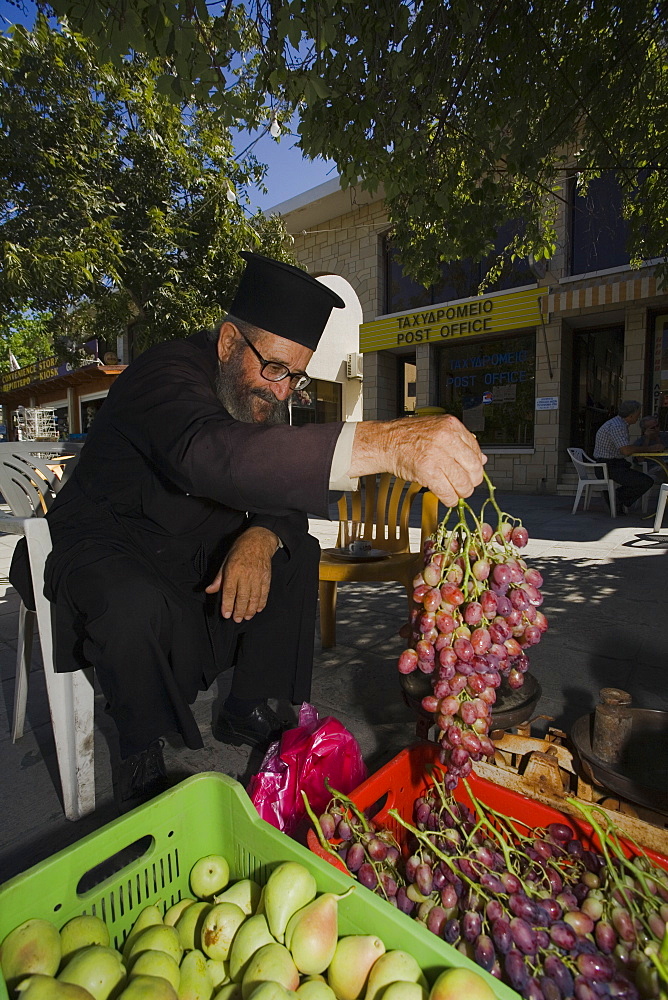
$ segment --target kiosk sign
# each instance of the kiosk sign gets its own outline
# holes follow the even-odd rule
[[[66,374],[78,367],[68,363],[60,363],[56,357],[52,356],[34,363],[9,372],[3,373],[0,377],[0,392],[7,392],[55,377]],[[87,342],[83,346],[83,350],[88,354],[88,360],[84,362],[84,366],[97,363],[98,343],[96,339]]]

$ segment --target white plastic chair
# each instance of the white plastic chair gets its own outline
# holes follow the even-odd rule
[[[653,532],[657,533],[661,530],[663,518],[668,497],[668,483],[663,483],[660,487],[656,511],[653,528]]]
[[[53,651],[52,606],[43,594],[44,565],[52,546],[48,523],[43,515],[76,462],[81,445],[57,442],[21,442],[17,444],[0,442],[0,490],[13,515],[0,515],[0,532],[25,535],[33,583],[36,611],[31,611],[21,602],[19,614],[19,627],[12,738],[14,742],[23,736],[35,619],[38,626],[43,664],[66,818],[74,821],[93,811],[95,806],[94,777],[94,695],[91,669],[62,674],[54,671]],[[55,459],[64,454],[74,456],[66,461],[62,478],[50,467],[49,455]]]
[[[612,517],[616,517],[616,484],[609,477],[606,463],[596,463],[579,448],[568,448],[567,451],[576,469],[578,476],[578,486],[572,510],[573,515],[576,511],[581,497],[584,491],[584,509],[588,510],[591,490],[604,490],[608,492]],[[597,476],[597,470],[601,470],[602,476]]]

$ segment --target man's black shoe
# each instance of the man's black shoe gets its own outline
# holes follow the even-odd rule
[[[266,702],[262,702],[246,715],[241,716],[232,713],[223,706],[220,711],[213,729],[214,737],[221,742],[237,746],[246,744],[252,747],[266,746],[279,739],[285,727]]]
[[[169,787],[163,755],[163,740],[156,740],[144,751],[121,760],[114,783],[114,795],[117,807],[122,814],[144,803],[162,792]]]

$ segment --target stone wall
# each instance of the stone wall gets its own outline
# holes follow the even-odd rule
[[[294,233],[294,251],[299,262],[314,276],[330,273],[339,274],[351,284],[358,296],[363,309],[364,321],[368,322],[384,311],[382,269],[382,236],[388,228],[387,214],[381,201],[359,206],[355,210],[317,225],[314,230],[303,233]]]

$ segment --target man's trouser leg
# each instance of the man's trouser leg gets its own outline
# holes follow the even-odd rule
[[[318,584],[319,544],[312,536],[306,536],[303,544],[289,558],[281,549],[272,561],[272,580],[267,604],[261,612],[239,627],[239,637],[231,692],[235,697],[245,700],[277,698],[299,703],[310,697]]]
[[[609,475],[619,486],[617,493],[617,502],[628,508],[639,499],[648,490],[652,487],[653,483],[652,477],[632,468],[624,459],[606,460]]]
[[[193,748],[202,747],[201,736],[188,705],[192,692],[180,689],[170,662],[173,618],[178,612],[156,586],[150,572],[130,557],[119,553],[112,553],[87,563],[70,573],[62,585],[67,587],[69,600],[78,613],[76,627],[81,636],[83,657],[93,666],[119,735],[121,757],[141,752],[155,740],[171,732],[181,732],[187,744]]]

